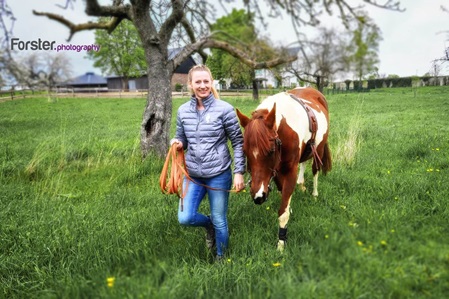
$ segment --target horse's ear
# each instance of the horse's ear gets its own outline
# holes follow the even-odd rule
[[[243,128],[247,127],[246,126],[250,121],[250,119],[242,113],[236,108],[236,112],[239,119],[240,123]]]
[[[265,124],[270,128],[274,128],[275,124],[276,116],[276,103],[274,103],[272,110],[269,112],[265,120]]]

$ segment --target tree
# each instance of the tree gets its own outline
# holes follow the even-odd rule
[[[369,18],[367,14],[363,12],[356,18],[351,21],[351,26],[356,28],[352,32],[352,42],[349,47],[349,52],[351,52],[350,59],[356,78],[361,82],[364,76],[374,71],[378,63],[379,63],[378,52],[379,43],[382,39],[380,28]]]
[[[168,147],[172,108],[170,81],[174,71],[186,58],[196,52],[205,57],[204,49],[211,48],[222,49],[241,60],[241,62],[255,69],[270,68],[293,60],[297,57],[280,57],[267,61],[256,61],[247,55],[245,50],[215,38],[216,33],[209,30],[209,24],[211,24],[217,10],[214,3],[201,0],[162,0],[158,1],[140,0],[132,0],[128,3],[123,0],[112,0],[112,5],[100,5],[97,0],[85,0],[86,14],[90,16],[105,17],[111,17],[107,22],[91,22],[80,24],[75,24],[62,16],[53,13],[33,11],[35,15],[47,17],[67,26],[70,30],[69,40],[77,32],[85,30],[102,29],[113,32],[121,22],[126,19],[130,20],[136,28],[145,52],[149,85],[149,90],[141,127],[141,149],[144,156],[153,151],[160,156],[164,156]],[[284,11],[291,16],[294,26],[306,24],[315,24],[323,8],[330,14],[334,8],[339,10],[341,16],[355,15],[357,11],[344,0],[327,1],[291,0],[281,4],[277,1],[267,0],[263,2],[255,0],[244,0],[243,4],[262,17],[261,4],[266,5],[270,14],[275,16]],[[168,60],[168,47],[175,42],[182,42],[184,46],[183,50],[174,58]],[[395,0],[387,0],[384,5],[377,4],[376,0],[362,0],[366,3],[392,9],[399,9],[399,2]],[[66,0],[69,4],[75,0]]]
[[[335,29],[331,29],[324,27],[319,27],[317,35],[309,41],[301,42],[301,48],[293,48],[297,51],[300,51],[298,62],[294,62],[286,67],[286,71],[294,75],[298,80],[310,83],[315,84],[318,90],[322,91],[327,82],[336,74],[348,70],[348,63],[346,50],[348,46],[348,41],[343,34],[338,33]]]
[[[108,34],[105,30],[95,30],[95,43],[101,45],[100,51],[88,51],[88,58],[94,60],[94,66],[100,68],[103,73],[120,75],[123,78],[122,83],[122,88],[127,91],[129,78],[140,76],[145,73],[146,65],[144,50],[141,45],[137,31],[131,22],[127,20],[123,20],[112,33]],[[98,22],[107,22],[106,18],[102,17]]]
[[[9,62],[7,67],[10,73],[14,78],[17,84],[24,86],[32,90],[39,88],[45,88],[49,95],[51,90],[58,83],[65,81],[71,77],[71,64],[65,53],[57,53],[59,54],[34,52],[32,53]]]
[[[216,38],[233,44],[239,44],[247,48],[247,54],[253,59],[257,58],[267,60],[276,56],[275,51],[270,45],[268,41],[258,37],[254,24],[254,14],[241,9],[233,9],[231,13],[218,19],[211,27],[212,31],[220,32],[222,34],[217,34]],[[212,54],[208,59],[208,64],[218,80],[222,80],[230,78],[234,86],[246,87],[252,85],[253,93],[253,99],[258,101],[258,87],[255,76],[255,70],[249,66],[241,63],[239,59],[229,54],[225,51],[220,49],[212,49]]]

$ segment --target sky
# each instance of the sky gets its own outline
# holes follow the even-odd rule
[[[432,60],[445,56],[445,48],[449,47],[449,13],[443,11],[439,8],[443,5],[449,8],[449,0],[435,0],[429,1],[419,0],[401,0],[401,6],[407,10],[403,12],[395,12],[366,5],[366,9],[382,31],[382,40],[379,47],[379,56],[380,60],[379,73],[385,75],[393,74],[401,76],[423,75],[431,70]],[[44,1],[26,0],[6,0],[17,20],[14,25],[13,38],[17,38],[17,42],[36,41],[40,38],[43,41],[55,42],[55,47],[72,45],[81,46],[96,45],[93,31],[78,32],[68,43],[69,32],[68,28],[45,17],[32,15],[32,10],[62,14],[65,18],[77,23],[85,22],[94,19],[85,15],[83,1],[78,0],[72,9],[63,10],[56,5],[65,5],[66,0],[48,0]],[[268,19],[269,25],[265,31],[274,42],[284,45],[294,42],[296,36],[292,28],[291,21],[285,18]],[[86,59],[86,51],[60,50],[68,56],[72,64],[72,75],[77,76],[89,72],[102,73],[99,69],[93,67],[93,61]],[[338,22],[326,18],[322,20],[322,25],[337,26]],[[442,65],[440,74],[449,75],[449,62]],[[302,28],[305,32],[312,33],[313,29]],[[27,54],[24,50],[19,50],[19,54]]]

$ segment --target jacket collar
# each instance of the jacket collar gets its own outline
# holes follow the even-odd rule
[[[203,99],[202,103],[206,110],[215,100],[215,98],[212,92],[211,92],[207,98]],[[191,108],[194,110],[196,110],[197,102],[196,96],[192,95],[191,100]]]

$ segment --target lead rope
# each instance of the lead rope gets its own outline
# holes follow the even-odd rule
[[[183,150],[179,151],[176,149],[177,145],[173,144],[168,151],[164,165],[160,175],[159,182],[162,193],[167,194],[176,194],[180,198],[181,202],[181,211],[183,211],[183,200],[188,189],[188,181],[184,190],[183,189],[183,174],[188,178],[188,174],[185,168],[185,156]]]
[[[160,175],[159,182],[162,193],[167,194],[177,194],[181,201],[181,211],[183,211],[183,200],[186,194],[188,189],[188,185],[189,181],[206,188],[212,190],[219,191],[223,191],[236,193],[240,191],[233,189],[229,190],[225,189],[211,187],[197,182],[190,177],[186,169],[185,157],[183,149],[177,151],[177,145],[173,144],[168,151],[164,165]],[[187,178],[187,182],[184,191],[183,188],[183,175]]]

